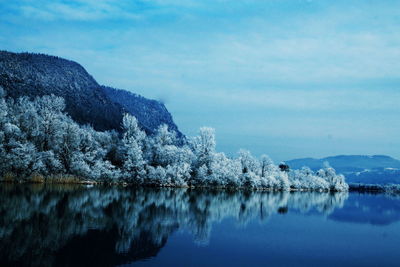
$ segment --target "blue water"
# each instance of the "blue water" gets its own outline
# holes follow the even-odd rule
[[[400,197],[380,194],[338,193],[299,193],[237,192],[176,189],[143,189],[115,187],[97,187],[87,188],[79,186],[10,185],[2,184],[0,188],[0,266],[223,266],[399,266],[400,230]]]

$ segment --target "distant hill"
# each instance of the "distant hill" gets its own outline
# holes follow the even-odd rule
[[[325,161],[331,166],[336,169],[337,172],[346,175],[346,182],[361,183],[400,183],[400,161],[391,157],[383,155],[375,155],[371,156],[361,155],[338,155],[340,156],[335,156],[318,159],[312,158],[306,158],[290,160],[285,162],[290,166],[291,169],[299,169],[306,165],[315,171],[323,167]]]
[[[152,133],[161,124],[167,124],[169,128],[176,131],[180,134],[177,127],[173,121],[171,115],[162,103],[157,101],[148,99],[128,92],[99,85],[91,75],[80,65],[76,62],[49,55],[28,53],[14,53],[0,50],[0,85],[6,92],[8,97],[17,98],[21,96],[27,96],[32,97],[52,94],[63,97],[66,102],[66,111],[74,120],[81,124],[90,124],[97,130],[120,130],[123,113],[128,112],[135,116],[144,130],[148,133]]]

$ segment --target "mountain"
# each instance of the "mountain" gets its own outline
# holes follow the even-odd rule
[[[369,183],[373,184],[378,183],[382,184],[389,183],[396,183],[400,184],[400,161],[391,157],[383,155],[375,155],[371,156],[361,155],[338,155],[340,156],[335,156],[318,159],[312,158],[306,158],[290,160],[285,162],[290,166],[291,169],[299,169],[304,166],[308,166],[314,171],[322,168],[325,162],[328,162],[330,166],[336,169],[337,172],[346,175],[346,182],[357,183]]]
[[[343,172],[352,172],[363,171],[366,169],[389,168],[400,168],[400,161],[391,157],[383,155],[375,155],[371,156],[359,155],[340,155],[338,156],[334,156],[322,158],[321,159],[309,158],[296,159],[287,161],[285,162],[293,169],[298,169],[304,166],[307,166],[314,170],[322,168],[325,162],[327,162],[338,171]]]
[[[30,53],[14,53],[0,50],[0,85],[5,91],[8,97],[17,98],[21,96],[33,97],[53,94],[64,98],[66,103],[66,112],[76,121],[81,124],[90,124],[98,131],[111,130],[120,131],[123,113],[127,112],[137,117],[140,125],[147,133],[153,133],[160,124],[167,124],[170,129],[177,131],[181,135],[172,119],[171,115],[162,103],[154,100],[150,100],[143,97],[123,90],[115,89],[99,85],[96,81],[82,66],[75,62],[54,56]]]
[[[169,127],[169,129],[175,131],[179,136],[183,136],[182,135],[175,124],[171,115],[163,104],[158,101],[145,98],[141,96],[124,90],[112,88],[106,86],[102,86],[103,90],[106,94],[113,102],[118,104],[128,112],[136,117],[146,131],[152,133],[159,125],[163,124],[167,124]]]

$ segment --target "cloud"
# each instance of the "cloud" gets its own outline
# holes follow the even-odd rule
[[[94,1],[74,0],[66,2],[61,0],[49,1],[37,0],[39,1],[27,1],[21,0],[13,5],[15,11],[25,18],[30,19],[49,21],[63,20],[68,21],[94,21],[110,19],[140,19],[139,12],[135,10],[135,5],[127,5],[128,1],[102,0]],[[128,9],[127,7],[133,7],[132,9]]]

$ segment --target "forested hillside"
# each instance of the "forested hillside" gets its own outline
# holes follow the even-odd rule
[[[6,92],[8,97],[17,98],[25,95],[32,99],[37,96],[49,95],[53,94],[64,98],[66,106],[65,110],[78,124],[88,124],[98,131],[111,130],[121,131],[123,113],[127,112],[137,117],[140,126],[148,133],[154,133],[158,126],[165,123],[172,129],[179,132],[168,111],[162,103],[120,90],[100,86],[95,80],[82,66],[75,62],[57,57],[40,54],[26,53],[14,53],[0,50],[0,85]]]
[[[169,129],[176,132],[179,137],[183,136],[175,124],[171,115],[166,108],[162,103],[158,101],[145,98],[141,96],[124,90],[112,88],[113,87],[101,86],[106,94],[113,102],[118,104],[122,106],[127,112],[136,117],[145,131],[149,133],[154,133],[158,126],[164,124],[168,125]]]

